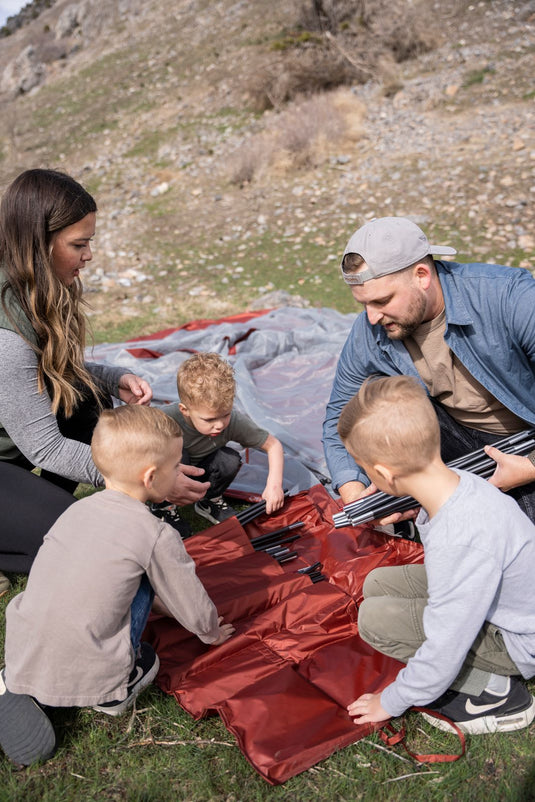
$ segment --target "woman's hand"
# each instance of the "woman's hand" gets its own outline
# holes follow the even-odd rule
[[[153,395],[152,390],[147,381],[134,374],[127,373],[122,375],[119,381],[119,396],[121,400],[128,404],[149,405]]]

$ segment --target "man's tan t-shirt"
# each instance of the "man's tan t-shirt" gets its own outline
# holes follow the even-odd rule
[[[444,339],[446,324],[445,310],[435,318],[421,324],[411,337],[405,338],[404,343],[420,376],[432,398],[439,402],[454,419],[461,424],[477,430],[504,435],[513,434],[526,428],[527,424],[505,407],[473,377],[448,346]]]

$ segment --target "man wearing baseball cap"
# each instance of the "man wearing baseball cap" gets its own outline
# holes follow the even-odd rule
[[[431,245],[423,231],[408,218],[384,217],[367,222],[352,235],[345,249],[341,265],[341,275],[364,310],[357,317],[340,356],[324,423],[323,444],[333,484],[345,505],[361,497],[370,480],[345,449],[336,430],[342,408],[370,375],[413,375],[423,383],[435,405],[441,429],[442,457],[447,462],[512,434],[535,426],[535,282],[530,271],[498,265],[435,260],[432,255],[450,257],[457,253],[452,247]],[[531,520],[535,522],[535,453],[524,457],[504,454],[493,447],[486,451],[498,464],[490,482],[513,495]],[[403,517],[399,513],[387,522]]]

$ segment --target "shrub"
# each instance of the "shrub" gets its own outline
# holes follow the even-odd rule
[[[344,85],[363,83],[372,79],[380,82],[382,77],[381,64],[402,61],[430,48],[436,36],[424,4],[406,0],[309,0],[297,8],[293,33],[283,32],[271,43],[271,52],[266,56],[250,79],[248,88],[253,105],[259,110],[278,108],[302,94],[312,94]]]
[[[265,130],[253,135],[242,143],[231,161],[230,170],[230,182],[242,185],[269,171],[283,173],[305,167],[312,167],[325,161],[333,149],[354,141],[360,136],[364,107],[349,89],[340,89],[330,92],[320,93],[310,97],[302,96],[282,111],[269,113],[266,117]]]

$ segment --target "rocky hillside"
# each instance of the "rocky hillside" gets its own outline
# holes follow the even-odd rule
[[[4,186],[21,170],[31,166],[61,167],[76,176],[95,196],[100,208],[94,261],[84,277],[97,337],[115,339],[176,325],[195,317],[212,317],[285,302],[331,306],[350,312],[351,300],[337,273],[338,257],[354,228],[373,216],[402,213],[416,219],[435,241],[456,246],[462,260],[485,260],[532,267],[535,263],[535,2],[501,0],[425,0],[292,2],[288,0],[151,0],[57,0],[11,34],[0,39],[0,186]]]

